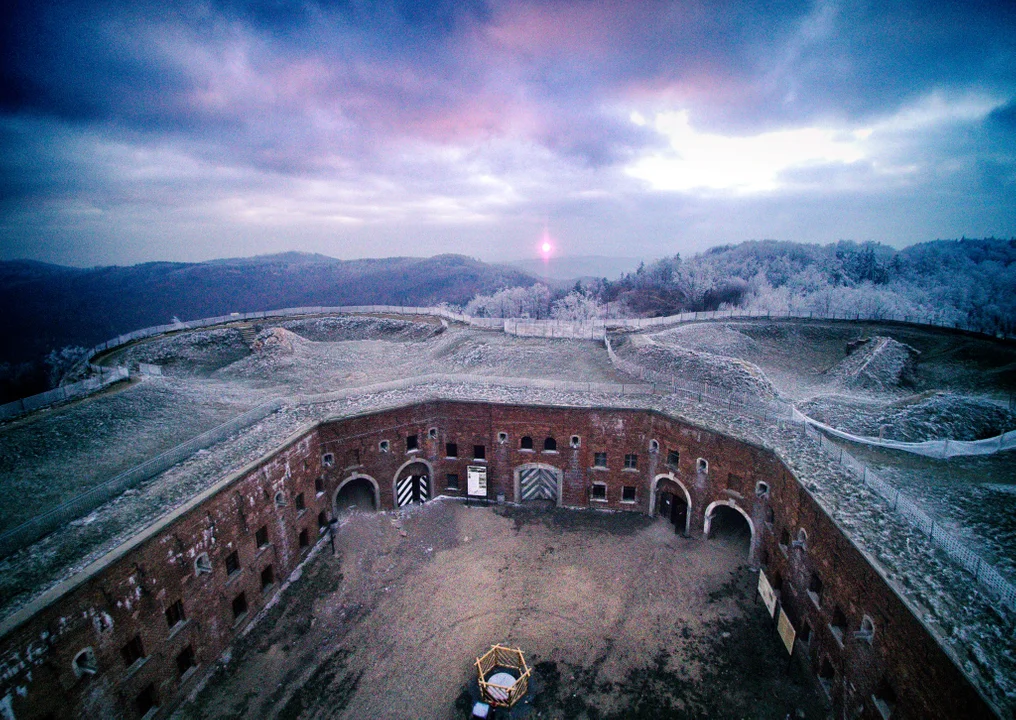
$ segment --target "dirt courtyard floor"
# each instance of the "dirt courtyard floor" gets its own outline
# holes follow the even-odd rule
[[[764,607],[753,600],[757,576],[744,563],[748,537],[734,528],[710,540],[677,537],[668,523],[636,514],[507,507],[471,507],[443,500],[396,514],[356,514],[344,518],[333,555],[327,543],[257,626],[234,644],[229,663],[220,667],[202,691],[175,713],[182,718],[272,717],[283,718],[467,718],[477,693],[473,661],[496,642],[520,646],[534,670],[531,692],[510,716],[538,718],[787,718],[825,718],[827,714],[811,675],[791,665]]]

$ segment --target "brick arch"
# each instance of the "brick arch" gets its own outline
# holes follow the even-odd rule
[[[657,505],[657,500],[661,483],[667,481],[673,485],[675,490],[680,490],[684,495],[687,505],[687,509],[684,533],[686,535],[690,535],[693,504],[690,492],[686,486],[674,476],[673,472],[668,472],[656,476],[652,484],[650,497],[649,512],[649,516],[655,516]]]
[[[434,497],[435,477],[433,466],[429,461],[423,458],[411,458],[402,464],[393,475],[391,481],[392,502],[393,508],[397,509],[397,491],[396,487],[398,479],[404,470],[410,466],[416,464],[421,464],[427,467],[429,487],[428,489],[432,497]]]
[[[703,535],[708,539],[713,517],[713,511],[720,506],[725,506],[733,509],[743,516],[748,524],[750,532],[750,542],[748,554],[748,558],[749,564],[753,567],[758,566],[758,557],[760,550],[760,539],[750,515],[732,499],[715,501],[709,504],[706,509],[704,515]]]
[[[381,505],[380,486],[374,478],[364,473],[355,472],[342,480],[337,486],[332,498],[332,505],[333,517],[338,517],[337,499],[343,487],[356,480],[365,479],[373,486],[374,492],[374,508],[376,512],[382,509]]]
[[[534,462],[516,466],[513,471],[513,481],[514,503],[521,503],[520,473],[525,470],[530,469],[543,469],[551,471],[557,476],[558,487],[556,503],[557,507],[562,507],[563,503],[564,487],[563,488],[564,473],[561,469],[546,463]]]

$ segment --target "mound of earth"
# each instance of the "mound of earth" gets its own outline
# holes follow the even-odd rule
[[[889,391],[914,384],[913,373],[919,351],[910,346],[885,336],[875,336],[853,342],[848,345],[848,356],[829,371],[829,375],[842,387],[851,389],[875,391]]]
[[[139,363],[157,364],[162,367],[165,375],[206,375],[218,369],[234,363],[250,354],[250,349],[237,328],[220,328],[161,336],[153,340],[130,345],[112,357],[112,362],[136,370]]]
[[[662,380],[671,379],[704,383],[713,388],[730,393],[742,394],[753,398],[767,400],[774,399],[778,394],[776,389],[761,370],[750,362],[740,359],[672,346],[662,346],[643,336],[633,336],[628,340],[612,341],[616,353],[620,358],[635,363]]]
[[[280,327],[293,332],[306,339],[317,342],[337,342],[361,340],[422,341],[442,332],[445,327],[438,323],[419,322],[390,318],[363,316],[343,316],[341,317],[322,317],[291,320],[280,323]]]
[[[744,358],[759,350],[758,343],[750,337],[741,332],[739,328],[725,323],[695,323],[681,326],[653,335],[653,339],[659,344],[677,346],[691,350]]]
[[[297,356],[302,354],[311,342],[300,336],[282,327],[273,327],[261,331],[256,336],[251,348],[252,352],[246,357],[220,370],[218,374],[246,377],[263,377],[292,365]]]
[[[814,399],[800,405],[799,409],[808,416],[837,428],[854,434],[908,442],[945,439],[960,440],[976,440],[993,437],[1016,428],[1016,414],[986,398],[965,396],[941,392],[928,395],[920,395],[887,406],[838,396],[827,396]]]

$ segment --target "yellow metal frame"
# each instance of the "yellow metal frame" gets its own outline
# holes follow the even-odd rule
[[[528,682],[531,672],[520,649],[495,644],[487,653],[476,659],[479,686],[483,700],[491,706],[510,708],[524,696],[528,689]],[[484,679],[496,668],[504,668],[513,670],[519,675],[511,687],[489,682]]]

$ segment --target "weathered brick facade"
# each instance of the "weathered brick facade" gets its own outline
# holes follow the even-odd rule
[[[545,468],[559,483],[558,505],[658,513],[662,501],[689,504],[679,531],[704,532],[717,505],[732,508],[747,518],[752,529],[750,560],[782,587],[781,600],[801,637],[808,626],[811,635],[794,650],[806,653],[840,715],[870,718],[942,718],[993,717],[992,711],[955,664],[864,555],[850,541],[771,452],[655,413],[636,410],[550,408],[450,402],[432,402],[327,422],[303,432],[269,456],[225,480],[2,624],[0,665],[0,717],[134,717],[165,714],[188,692],[297,566],[332,515],[339,490],[358,477],[371,484],[383,510],[395,507],[398,477],[426,466],[429,495],[465,496],[468,465],[486,466],[489,499],[519,500],[520,468]],[[459,478],[458,489],[447,487],[449,473]],[[531,438],[532,449],[522,447],[523,438]]]

